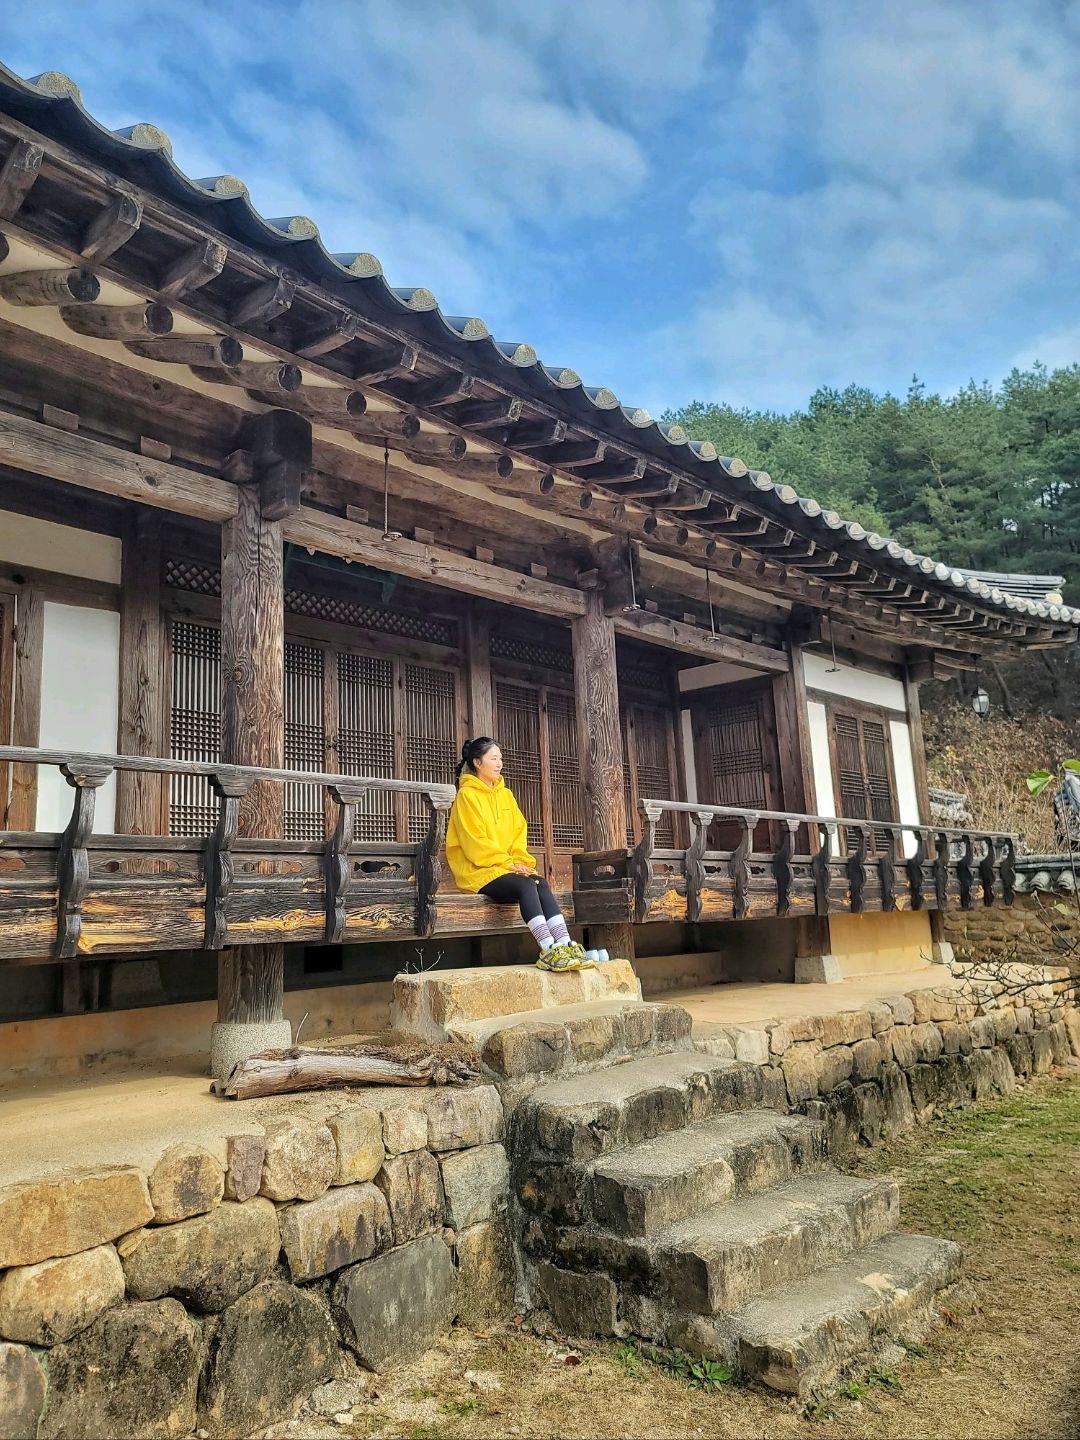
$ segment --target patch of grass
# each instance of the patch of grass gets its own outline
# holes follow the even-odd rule
[[[897,1340],[900,1345],[908,1355],[914,1358],[927,1358],[931,1352],[929,1346],[923,1343],[908,1340],[901,1337]]]
[[[409,1399],[416,1402],[420,1402],[434,1398],[434,1391],[422,1386],[418,1386],[410,1389],[407,1393]]]
[[[899,1391],[902,1387],[902,1382],[895,1370],[887,1366],[875,1366],[867,1372],[867,1384],[880,1386],[891,1391]]]
[[[683,1383],[689,1388],[711,1392],[731,1383],[735,1376],[730,1368],[718,1362],[702,1359],[696,1359],[679,1351],[657,1351],[652,1358],[655,1365]]]
[[[473,1396],[461,1399],[453,1398],[446,1401],[441,1407],[442,1413],[455,1418],[461,1418],[479,1413],[481,1406],[481,1401]]]
[[[849,1381],[839,1389],[839,1395],[843,1398],[855,1401],[861,1401],[868,1393],[867,1386],[855,1379]]]
[[[615,1347],[613,1358],[615,1363],[627,1378],[636,1379],[642,1378],[643,1372],[642,1359],[634,1343],[624,1342]]]
[[[836,1418],[835,1408],[826,1397],[814,1394],[806,1402],[801,1413],[803,1419],[811,1422],[822,1423],[830,1421]]]

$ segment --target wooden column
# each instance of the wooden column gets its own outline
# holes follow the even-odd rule
[[[44,602],[40,591],[26,588],[19,591],[16,604],[15,668],[13,691],[12,742],[16,746],[35,747],[39,746],[44,625]],[[17,764],[12,767],[11,796],[6,827],[12,830],[31,831],[36,828],[38,785],[38,766]]]
[[[918,681],[913,678],[911,664],[905,667],[904,689],[915,786],[920,823],[928,827],[931,822],[928,777]],[[928,914],[931,943],[931,955],[934,963],[949,964],[954,957],[953,947],[945,938],[945,917],[941,910],[930,910]]]
[[[614,619],[605,613],[603,592],[599,577],[583,577],[586,613],[572,622],[572,633],[578,741],[581,765],[584,841],[586,850],[625,849],[627,832],[616,659]],[[607,949],[611,957],[634,958],[633,927],[628,923],[590,928],[590,944]]]
[[[163,666],[160,601],[161,512],[141,507],[127,513],[123,535],[120,623],[120,708],[117,749],[120,754],[140,756],[161,756],[165,747],[162,692]],[[162,834],[163,788],[161,776],[122,770],[117,772],[117,831],[124,834],[155,835]]]
[[[495,722],[495,709],[490,657],[491,624],[489,614],[471,605],[466,620],[466,639],[468,698],[468,717],[469,737],[494,736]]]
[[[247,443],[254,456],[253,483],[238,487],[239,511],[222,528],[221,676],[222,700],[221,759],[226,763],[282,768],[284,760],[284,675],[282,518],[298,506],[300,477],[305,464],[310,464],[311,424],[292,412],[272,411],[254,420]],[[253,1025],[282,1023],[284,944],[242,946],[218,952],[218,1022]],[[238,835],[265,838],[281,838],[284,824],[283,786],[268,782],[252,786],[239,804]]]
[[[805,813],[816,813],[802,647],[789,641],[787,648],[790,659],[790,670],[773,677],[773,697],[781,782],[781,809]]]

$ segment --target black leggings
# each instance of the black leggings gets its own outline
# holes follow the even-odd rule
[[[547,881],[541,877],[512,874],[499,876],[481,888],[479,892],[499,904],[518,904],[523,919],[527,924],[542,915],[548,919],[560,913],[559,905],[552,893]]]

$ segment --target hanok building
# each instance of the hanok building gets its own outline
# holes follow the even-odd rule
[[[191,1012],[207,1045],[205,1005],[216,994],[223,1035],[217,1067],[309,1009],[317,1032],[385,1022],[386,979],[409,964],[479,964],[528,956],[516,914],[455,890],[439,860],[455,760],[466,735],[496,735],[541,864],[579,930],[665,984],[682,968],[709,979],[819,980],[929,959],[941,910],[1011,901],[1013,839],[931,828],[918,700],[919,681],[977,668],[980,656],[1075,642],[1080,611],[1015,595],[872,533],[514,342],[495,339],[482,319],[445,314],[428,289],[393,287],[371,254],[330,255],[310,219],[261,217],[237,178],[189,179],[153,125],[112,133],[89,116],[70,80],[0,74],[0,986],[2,1050],[16,1066],[104,1053],[170,1054]]]

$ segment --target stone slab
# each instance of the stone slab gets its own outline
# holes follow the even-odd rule
[[[107,1167],[99,1170],[75,1172],[57,1179],[20,1183],[0,1190],[0,1267],[34,1264],[44,1260],[75,1253],[106,1243],[149,1222],[154,1216],[145,1175],[131,1167]]]
[[[154,1224],[173,1223],[212,1210],[224,1195],[225,1172],[217,1158],[204,1148],[187,1142],[179,1142],[166,1150],[149,1175],[149,1192],[154,1211]]]
[[[384,1195],[389,1206],[395,1246],[401,1246],[442,1225],[444,1200],[439,1163],[428,1150],[416,1150],[388,1159],[374,1181]]]
[[[328,1119],[327,1125],[334,1139],[337,1151],[337,1169],[332,1183],[336,1186],[353,1184],[372,1180],[381,1167],[385,1157],[382,1115],[378,1110],[353,1106]]]
[[[125,1238],[118,1247],[130,1295],[144,1301],[171,1294],[201,1314],[221,1311],[270,1274],[278,1259],[280,1244],[277,1214],[271,1201],[258,1197],[242,1204],[224,1201],[211,1213],[168,1226],[147,1228]]]
[[[36,1440],[40,1418],[45,1399],[46,1385],[45,1375],[34,1353],[25,1345],[0,1342],[0,1423],[6,1440]]]
[[[457,1271],[457,1313],[466,1323],[482,1324],[493,1319],[506,1319],[513,1309],[515,1296],[515,1265],[508,1225],[504,1216],[467,1227],[457,1234],[454,1247]]]
[[[365,1365],[379,1372],[421,1355],[448,1326],[456,1310],[455,1273],[450,1250],[440,1234],[431,1234],[344,1271],[333,1287],[332,1303],[345,1342]]]
[[[68,1340],[94,1322],[103,1311],[123,1300],[125,1289],[124,1273],[115,1248],[111,1243],[68,1257],[60,1257],[30,1266],[11,1268],[0,1277],[0,1337],[41,1346],[49,1346]]]
[[[492,1218],[506,1210],[509,1188],[509,1166],[505,1149],[501,1144],[487,1144],[444,1155],[441,1162],[446,1224],[460,1231]]]
[[[618,998],[641,1000],[640,983],[629,961],[616,959],[589,970],[556,974],[541,971],[533,965],[497,966],[398,975],[395,979],[390,1021],[394,1028],[438,1043],[450,1038],[454,1030],[463,1023]]]
[[[313,1201],[289,1206],[281,1215],[281,1236],[291,1278],[297,1283],[313,1280],[390,1248],[392,1233],[389,1208],[384,1194],[371,1182],[333,1188]]]

